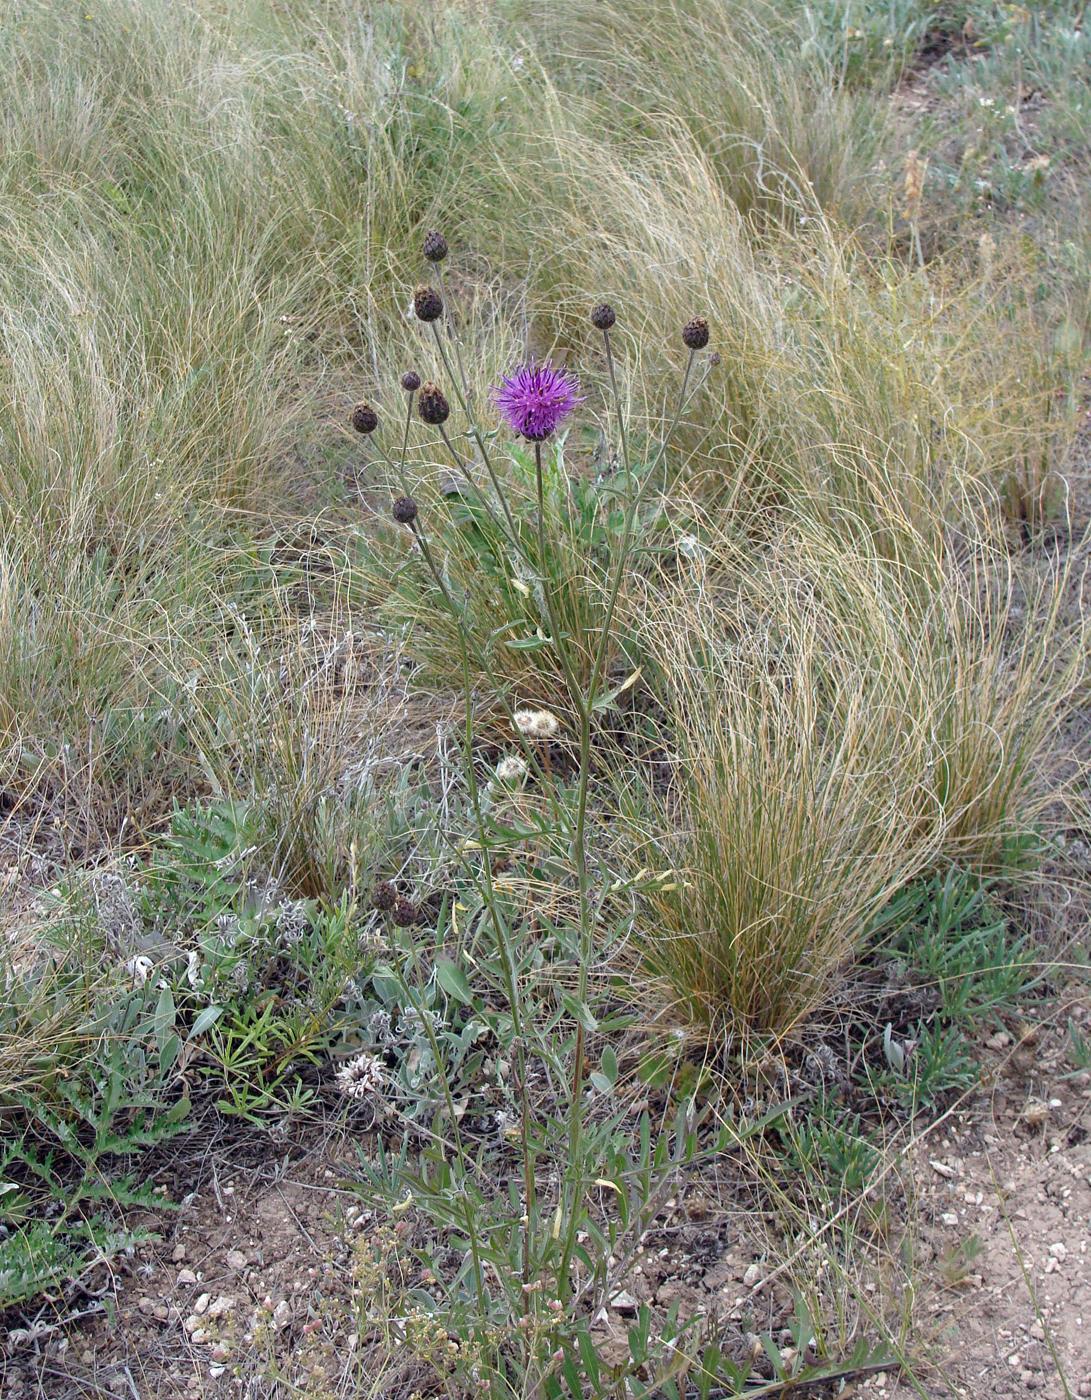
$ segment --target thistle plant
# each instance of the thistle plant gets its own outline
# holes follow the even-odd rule
[[[618,599],[633,556],[642,504],[667,456],[672,435],[692,394],[693,365],[710,338],[707,320],[694,317],[680,333],[687,356],[669,423],[643,470],[634,471],[611,337],[617,314],[607,302],[592,309],[590,322],[602,339],[622,467],[623,517],[604,575],[596,628],[584,637],[574,636],[561,611],[558,580],[540,566],[550,555],[546,475],[563,471],[557,443],[586,400],[577,374],[546,359],[519,365],[500,377],[489,399],[505,429],[533,452],[534,517],[532,530],[520,529],[509,476],[497,454],[496,435],[476,419],[450,323],[445,292],[423,283],[413,294],[414,313],[432,339],[445,374],[444,384],[409,373],[400,381],[407,398],[397,460],[374,435],[399,493],[391,504],[392,519],[411,533],[415,552],[452,622],[465,695],[464,772],[475,837],[458,850],[465,863],[467,847],[477,860],[471,875],[480,903],[479,928],[490,931],[490,958],[474,957],[480,975],[493,961],[505,1011],[500,1019],[457,967],[440,960],[428,971],[410,932],[401,936],[402,962],[388,973],[405,981],[405,998],[437,984],[510,1040],[521,1169],[522,1216],[504,1228],[514,1233],[508,1256],[519,1283],[508,1287],[510,1307],[519,1314],[520,1364],[536,1386],[561,1365],[558,1328],[606,1284],[611,1244],[593,1264],[581,1241],[594,1226],[586,1195],[605,1158],[617,1150],[609,1125],[588,1122],[588,1038],[597,1028],[591,983],[607,899],[592,877],[587,824],[597,716],[608,702],[607,669]],[[477,774],[472,676],[486,661],[442,560],[443,538],[426,497],[410,480],[409,445],[414,409],[423,425],[436,429],[478,512],[492,524],[538,599],[544,627],[536,644],[550,651],[563,682],[563,717],[538,704],[513,708],[502,695],[510,735],[522,749],[503,758],[486,788]],[[547,806],[539,835],[555,868],[570,872],[575,927],[558,935],[574,964],[574,988],[561,994],[570,1033],[557,1040],[556,1018],[541,1027],[541,999],[528,995],[536,953],[520,942],[520,914],[493,872],[505,838],[490,818],[492,792],[533,781]],[[485,1263],[496,1230],[482,1230],[474,1213],[486,1208],[474,1180],[478,1170],[462,1138],[450,1092],[440,1176],[415,1175],[410,1189],[438,1223],[444,1212],[467,1240],[475,1285],[475,1336],[490,1318]],[[643,1184],[625,1223],[634,1230],[659,1199],[651,1162],[676,1163],[679,1153],[661,1151],[647,1139],[645,1168],[632,1174]],[[563,1114],[543,1124],[532,1111],[527,1084],[534,1072],[562,1090]],[[447,428],[453,413],[449,391],[464,420],[460,430],[476,449],[477,462],[466,461]],[[563,742],[574,760],[575,777],[562,781],[549,761],[550,744]],[[547,1154],[557,1183],[551,1205],[540,1202],[539,1158]],[[441,235],[429,234],[424,255],[437,271],[449,251]],[[394,925],[409,930],[389,889],[378,888],[375,903],[392,911]],[[689,1118],[677,1130],[682,1140],[693,1139]],[[451,1191],[466,1205],[451,1216]],[[404,1172],[388,1185],[404,1191]]]

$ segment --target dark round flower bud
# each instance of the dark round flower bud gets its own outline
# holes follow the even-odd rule
[[[393,922],[400,927],[410,927],[418,921],[418,911],[416,907],[408,898],[398,897],[393,905],[392,916]]]
[[[702,349],[708,344],[710,335],[708,321],[703,317],[695,317],[686,324],[682,332],[683,343],[690,349],[695,351]]]
[[[443,234],[435,230],[427,232],[423,242],[423,250],[425,258],[430,262],[439,263],[447,257],[449,249],[447,241]]]
[[[396,498],[393,504],[392,511],[395,522],[406,525],[410,524],[417,518],[418,508],[414,499],[407,496]]]
[[[590,314],[590,318],[594,327],[602,331],[608,331],[616,322],[616,314],[613,307],[607,303],[601,303],[593,308]]]
[[[421,284],[416,287],[413,296],[413,306],[417,318],[424,322],[433,322],[441,316],[443,311],[443,301],[438,291],[432,287],[425,284]]]
[[[378,416],[374,408],[366,403],[359,403],[354,407],[351,417],[352,425],[356,431],[362,434],[371,434],[378,425]]]
[[[380,881],[375,884],[372,893],[372,904],[378,910],[386,912],[393,909],[398,897],[396,889],[393,883],[389,881]]]
[[[421,380],[419,374],[413,370],[408,370],[401,376],[401,387],[408,392],[413,392],[420,388],[421,384]]]
[[[418,409],[421,420],[431,426],[441,426],[450,416],[450,406],[444,394],[435,383],[429,381],[422,386],[418,399]]]

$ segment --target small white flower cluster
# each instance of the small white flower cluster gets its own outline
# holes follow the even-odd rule
[[[445,1022],[440,1014],[428,1008],[419,1009],[411,1006],[402,1011],[399,1018],[399,1032],[404,1039],[415,1040],[427,1038],[427,1028],[434,1035],[444,1028]]]
[[[247,880],[245,888],[247,896],[260,915],[267,916],[279,906],[286,902],[281,886],[275,877],[269,876],[263,879],[252,877]]]
[[[516,1116],[502,1108],[495,1113],[494,1120],[498,1131],[501,1136],[510,1140],[518,1138],[520,1131],[520,1126]]]
[[[341,1067],[336,1076],[338,1087],[347,1098],[362,1099],[376,1093],[382,1088],[384,1081],[384,1073],[382,1064],[376,1055],[364,1052],[356,1056]]]
[[[216,916],[215,924],[218,932],[228,944],[234,943],[242,931],[241,924],[237,915],[229,912],[225,912]]]
[[[151,959],[145,955],[136,955],[125,962],[125,971],[130,978],[134,987],[141,987],[146,984],[153,969],[154,964]]]
[[[379,1009],[374,1012],[368,1022],[368,1030],[378,1043],[387,1046],[393,1045],[396,1041],[397,1037],[393,1029],[391,1015],[386,1009]]]
[[[513,717],[516,728],[526,737],[542,740],[552,739],[559,730],[560,722],[556,715],[547,710],[520,709],[515,711]]]
[[[375,951],[383,945],[382,931],[373,923],[360,929],[358,937],[358,950],[361,955],[366,955]]]
[[[812,1081],[840,1083],[844,1078],[844,1069],[836,1054],[828,1045],[820,1044],[805,1054],[804,1064],[805,1074]]]
[[[277,932],[288,947],[294,946],[301,941],[307,929],[309,921],[306,906],[302,901],[288,901],[278,910],[275,922]]]
[[[124,964],[124,970],[135,989],[146,986],[155,968],[153,959],[141,953],[130,958]],[[195,950],[191,950],[187,956],[186,977],[189,986],[195,990],[200,986],[202,978],[200,954]],[[161,988],[170,985],[165,978],[160,978],[155,985]]]

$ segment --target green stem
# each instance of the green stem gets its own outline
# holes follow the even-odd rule
[[[515,724],[514,713],[506,694],[500,691],[498,698],[511,731],[530,767],[540,780],[555,820],[560,824],[560,813],[553,787],[551,776],[547,771],[536,748]],[[463,645],[470,645],[471,639],[460,609],[448,590],[446,583],[430,551],[422,544],[422,556],[456,624]],[[412,497],[412,491],[405,473],[404,460],[396,465],[376,438],[375,446],[407,497]],[[474,645],[474,660],[482,674],[488,674],[490,668],[484,653]],[[471,483],[488,510],[488,504],[476,484]],[[418,541],[424,541],[418,529],[417,534]]]
[[[458,451],[443,425],[439,425],[438,430],[444,443],[451,455],[456,467],[474,489],[478,496],[483,497],[480,489],[474,481],[468,469],[468,464]]]
[[[535,572],[540,580],[546,609],[546,616],[552,637],[553,645],[573,704],[581,716],[583,711],[583,691],[578,672],[574,667],[562,633],[561,620],[556,611],[545,561],[547,557],[547,545],[545,519],[544,477],[541,442],[537,440],[534,444],[537,505],[536,535],[538,547],[538,559],[535,563]]]
[[[478,448],[505,518],[513,545],[519,550],[519,538],[517,528],[481,433],[477,425],[467,398],[458,382],[458,378],[453,368],[437,324],[433,321],[431,327],[440,355],[457,398],[467,418],[472,436]]]
[[[466,403],[472,405],[472,395],[462,361],[460,343],[454,332],[452,319],[449,308],[451,304],[448,295],[441,264],[436,264],[435,267],[444,304],[444,313],[443,318],[448,337],[454,349],[459,377],[465,397]]]
[[[400,480],[404,482],[405,476],[405,468],[408,452],[408,445],[415,391],[410,390],[407,394],[407,407],[401,452],[399,460],[398,475]],[[383,451],[384,458],[387,455]]]
[[[452,1129],[455,1149],[464,1167],[472,1169],[473,1163],[466,1153],[462,1143],[460,1128],[441,1049],[429,1016],[429,1009],[421,1000],[412,1003],[429,1044],[439,1076]],[[466,1210],[467,1233],[473,1265],[477,1298],[483,1321],[488,1321],[484,1290],[484,1275],[480,1243],[471,1210]],[[413,934],[408,934],[409,956],[418,984],[424,985]]]
[[[636,517],[646,489],[666,451],[687,402],[687,391],[695,353],[690,350],[675,412],[657,455],[637,489],[632,492],[625,517],[621,543],[610,586],[608,599],[585,699],[580,706],[579,770],[576,823],[573,846],[578,889],[580,924],[580,952],[578,970],[578,1003],[586,1006],[593,936],[586,856],[586,828],[590,762],[591,718],[605,666],[605,659],[617,601],[630,554]],[[571,1177],[568,1194],[568,1221],[563,1252],[558,1271],[558,1290],[566,1288],[577,1234],[577,1206],[582,1188],[580,1157],[583,1120],[583,1088],[586,1069],[583,1023],[577,1025],[569,1126],[569,1168]],[[618,418],[621,422],[622,409],[612,365],[608,337],[604,331]],[[629,480],[626,438],[622,436],[626,473]]]
[[[622,402],[617,384],[609,332],[607,328],[603,333],[605,353],[612,393],[614,398],[622,456],[622,462],[627,481],[630,485],[630,462]]]
[[[485,889],[485,903],[488,910],[500,959],[505,993],[511,1010],[516,1069],[520,1087],[522,1148],[526,1205],[526,1224],[524,1230],[524,1284],[532,1282],[532,1246],[537,1214],[534,1184],[534,1156],[530,1145],[529,1106],[526,1095],[526,1048],[523,1030],[518,979],[504,924],[499,913],[492,873],[490,847],[473,758],[473,693],[465,624],[440,572],[418,521],[413,520],[412,527],[423,557],[456,622],[465,701],[465,767],[481,855],[482,882]],[[530,1315],[533,1296],[528,1288],[524,1293],[526,1316]],[[529,1328],[526,1343],[530,1346]]]

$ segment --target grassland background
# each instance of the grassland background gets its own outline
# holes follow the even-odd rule
[[[652,867],[686,876],[640,896],[636,935],[613,972],[652,971],[648,1022],[786,1035],[822,1003],[892,897],[949,866],[1012,882],[1034,907],[1035,863],[1062,860],[1056,836],[1087,831],[1086,706],[1087,342],[1091,309],[1086,203],[1091,56],[1080,4],[654,3],[160,3],[131,0],[75,5],[12,0],[0,25],[0,772],[12,965],[25,970],[44,936],[62,946],[0,1044],[0,1094],[51,1081],[65,1034],[87,1048],[78,996],[49,1002],[51,978],[76,972],[86,998],[103,971],[101,934],[57,935],[57,908],[38,896],[124,862],[140,869],[179,806],[239,801],[260,859],[295,897],[357,901],[390,866],[423,889],[440,881],[462,788],[450,771],[451,721],[462,709],[450,619],[388,520],[388,468],[347,425],[356,398],[376,403],[392,451],[401,427],[400,372],[444,373],[408,306],[427,228],[446,231],[466,365],[477,402],[513,361],[547,352],[580,370],[588,406],[566,449],[574,478],[591,481],[612,448],[607,374],[585,318],[592,303],[609,298],[631,437],[650,456],[682,360],[677,331],[695,313],[709,317],[717,360],[678,432],[642,565],[624,582],[610,660],[615,684],[635,672],[686,785],[665,790],[647,777],[622,730],[603,737],[593,816],[595,858],[621,880]],[[445,564],[477,646],[473,705],[491,753],[504,734],[503,704],[539,703],[572,720],[563,669],[546,653],[496,643],[496,619],[533,629],[521,591],[486,574],[456,531],[445,539]],[[555,485],[545,575],[561,579],[573,637],[594,639],[604,595],[566,485]],[[410,441],[423,504],[445,502],[440,446],[414,424]],[[1036,928],[1049,957],[1071,958],[1079,917],[1052,922],[1038,910]],[[185,951],[188,928],[156,928]]]

